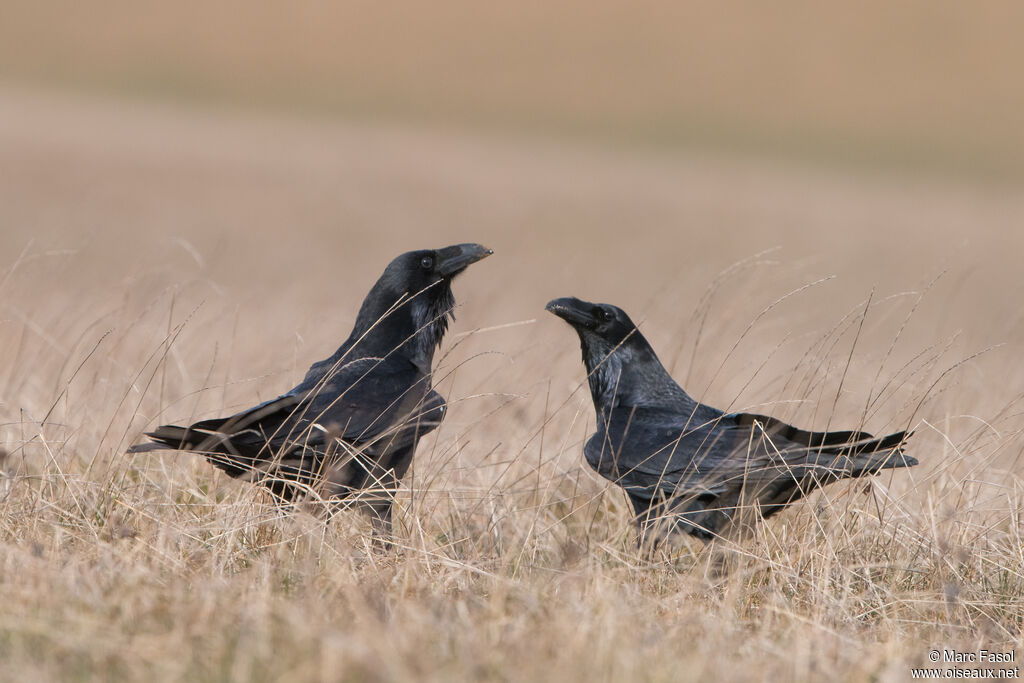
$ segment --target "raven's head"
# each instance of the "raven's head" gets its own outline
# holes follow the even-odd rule
[[[572,297],[565,297],[550,301],[546,306],[547,310],[562,318],[573,327],[579,336],[585,365],[594,399],[601,397],[608,398],[612,394],[620,394],[623,388],[619,387],[622,369],[627,366],[646,365],[645,361],[652,361],[660,367],[654,352],[628,315],[620,308],[609,304],[591,303]]]
[[[439,345],[453,313],[454,299],[451,289],[451,280],[473,263],[494,252],[478,244],[466,243],[435,250],[420,250],[407,252],[396,257],[386,268],[363,302],[350,340],[363,351],[378,355],[386,355],[401,347],[415,360],[430,363],[434,349]]]
[[[652,406],[677,405],[693,401],[671,377],[648,342],[625,312],[614,305],[592,303],[569,297],[552,300],[546,305],[546,309],[568,322],[579,336],[592,395],[600,415],[604,409],[620,405],[636,406],[647,405]]]
[[[545,308],[570,324],[578,333],[582,343],[599,351],[604,351],[605,356],[624,345],[632,338],[642,338],[633,322],[623,310],[610,304],[591,303],[572,297],[563,297],[549,302]]]

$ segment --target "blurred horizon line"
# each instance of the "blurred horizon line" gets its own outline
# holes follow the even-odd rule
[[[552,141],[561,144],[577,144],[598,149],[630,151],[668,158],[699,157],[727,161],[791,165],[803,169],[886,176],[907,179],[950,181],[972,185],[1017,186],[1024,183],[1024,159],[1013,155],[993,156],[968,146],[947,146],[939,148],[902,139],[874,137],[856,140],[821,134],[800,139],[796,132],[766,133],[725,124],[714,125],[698,123],[651,135],[622,128],[574,127],[562,122],[497,121],[483,117],[423,116],[396,110],[371,111],[365,108],[349,108],[296,98],[255,100],[199,90],[138,88],[95,84],[46,82],[0,78],[0,94],[8,98],[99,104],[113,109],[141,104],[168,112],[193,112],[269,120],[409,129],[496,139],[523,138],[532,142]]]
[[[213,104],[298,115],[526,133],[675,152],[693,150],[917,174],[941,174],[995,181],[1024,179],[1024,89],[1019,86],[1018,64],[1024,63],[1023,4],[998,0],[983,6],[936,0],[867,0],[854,6],[794,2],[676,3],[665,0],[557,0],[553,3],[482,4],[464,0],[419,5],[357,2],[193,0],[157,5],[116,0],[89,7],[69,0],[10,0],[0,23],[0,82],[197,105]]]

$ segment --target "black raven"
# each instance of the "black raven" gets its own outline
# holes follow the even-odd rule
[[[584,451],[587,462],[599,474],[623,487],[635,508],[642,546],[648,533],[654,531],[654,543],[673,532],[685,532],[706,541],[721,535],[740,520],[742,510],[758,509],[763,517],[771,516],[819,486],[842,479],[870,475],[881,469],[914,466],[918,461],[902,453],[909,434],[905,431],[878,438],[861,431],[806,432],[767,416],[722,411],[695,401],[672,379],[649,344],[623,310],[612,305],[588,303],[575,298],[559,298],[548,303],[546,309],[568,322],[578,333],[597,416],[598,431],[587,441]]]
[[[280,502],[291,502],[313,491],[327,501],[355,496],[370,509],[376,528],[389,532],[393,494],[410,464],[419,437],[436,428],[445,414],[445,399],[431,388],[432,359],[453,315],[452,279],[473,263],[494,252],[477,244],[460,244],[437,250],[412,251],[395,257],[364,299],[350,336],[332,356],[312,365],[302,382],[284,395],[228,417],[203,420],[188,427],[164,425],[147,434],[155,442],[134,446],[129,453],[169,448],[204,453],[208,461],[234,478],[244,478],[267,487]]]

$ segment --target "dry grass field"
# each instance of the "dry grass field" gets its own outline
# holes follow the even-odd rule
[[[679,157],[393,126],[320,123],[5,91],[0,96],[2,463],[0,483],[0,678],[11,680],[746,680],[905,680],[933,648],[1008,650],[1020,644],[1024,566],[1021,476],[1024,315],[1018,258],[1024,249],[1024,193],[935,180],[910,181],[695,156]],[[224,413],[276,395],[344,339],[361,298],[386,262],[400,250],[478,240],[497,252],[455,281],[459,309],[436,372],[452,408],[444,425],[422,443],[399,505],[396,550],[373,552],[366,519],[346,512],[326,526],[313,513],[279,514],[255,488],[229,480],[191,454],[124,455],[145,427]],[[648,560],[637,556],[625,496],[586,468],[580,448],[594,421],[574,334],[542,309],[547,299],[568,293],[625,306],[691,393],[720,407],[757,410],[818,428],[861,425],[876,432],[914,426],[910,451],[922,465],[861,482],[836,484],[760,527],[753,537],[703,548],[697,541]]]
[[[0,680],[293,681],[817,681],[904,681],[937,650],[1009,652],[1021,647],[1024,612],[1024,316],[1024,102],[1020,3],[864,2],[849,6],[787,2],[684,3],[557,0],[553,3],[178,2],[10,0],[0,22]],[[373,549],[367,519],[345,511],[327,525],[310,509],[282,515],[264,494],[183,453],[125,455],[146,428],[225,414],[278,395],[346,338],[361,299],[389,260],[402,251],[466,241],[481,242],[496,252],[456,280],[457,317],[436,363],[437,386],[451,406],[444,424],[421,444],[397,505],[395,548]],[[908,451],[920,466],[829,487],[740,538],[705,546],[695,540],[647,558],[638,555],[627,498],[586,466],[581,451],[595,421],[575,334],[542,307],[565,294],[617,304],[629,312],[686,390],[716,407],[765,413],[811,428],[915,429]]]

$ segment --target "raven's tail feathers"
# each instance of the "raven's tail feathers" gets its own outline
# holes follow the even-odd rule
[[[913,432],[901,431],[879,438],[860,443],[850,444],[845,451],[854,461],[856,468],[854,476],[870,473],[883,469],[891,469],[909,467],[917,465],[918,460],[904,453],[907,441]]]
[[[163,425],[146,434],[153,442],[134,445],[128,449],[128,453],[137,453],[150,452],[156,450],[195,450],[226,422],[225,417],[198,422],[188,427],[173,425]]]
[[[846,456],[856,460],[865,455],[877,453],[887,455],[900,456],[884,467],[903,467],[918,464],[915,459],[902,455],[905,444],[913,432],[901,431],[878,438],[869,433],[861,431],[838,431],[814,432],[802,430],[771,417],[753,414],[736,414],[733,418],[739,426],[755,425],[771,438],[777,436],[805,447],[810,451],[839,456]]]
[[[863,453],[868,452],[872,453],[897,449],[901,451],[904,449],[907,441],[913,432],[901,431],[879,438],[870,440],[865,443],[855,445],[856,452]]]
[[[147,442],[130,446],[126,452],[129,454],[136,454],[162,450],[173,450],[174,447],[162,442]]]

